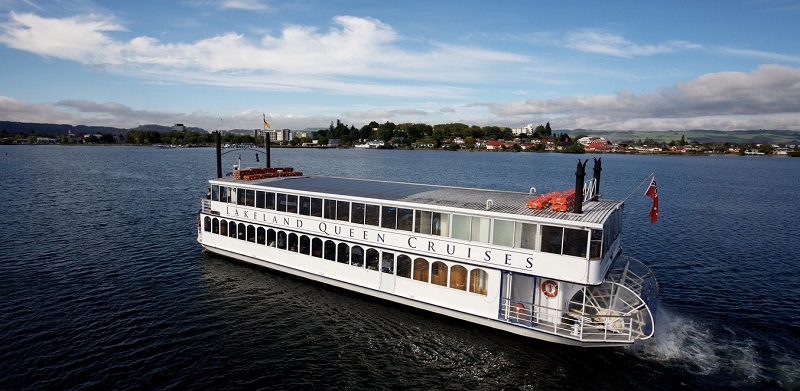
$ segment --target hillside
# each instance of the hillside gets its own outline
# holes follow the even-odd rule
[[[613,142],[635,141],[650,139],[661,142],[679,141],[683,135],[687,142],[711,143],[718,144],[730,143],[734,144],[751,143],[783,144],[792,145],[800,144],[800,132],[785,130],[742,130],[730,131],[708,130],[670,131],[599,131],[580,129],[568,133],[576,135],[581,134],[602,136]]]

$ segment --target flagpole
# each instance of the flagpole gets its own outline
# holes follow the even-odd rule
[[[651,173],[635,188],[630,192],[628,196],[623,199],[623,202],[626,202],[631,195],[635,192],[643,185],[653,178],[654,178],[654,173]]]

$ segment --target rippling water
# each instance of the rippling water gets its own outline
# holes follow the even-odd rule
[[[800,285],[800,226],[797,222],[800,159],[760,157],[603,156],[603,197],[627,198],[624,237],[625,252],[649,264],[659,279],[662,301],[656,339],[634,348],[577,349],[531,340],[415,310],[202,253],[196,241],[195,218],[207,179],[215,174],[214,150],[116,147],[0,146],[3,215],[0,237],[0,389],[192,389],[398,389],[714,389],[718,388],[793,389],[800,387]],[[278,149],[272,153],[273,165],[290,165],[307,173],[526,191],[533,185],[542,192],[572,187],[576,159],[592,157],[554,154]],[[649,225],[649,200],[640,186],[653,171],[659,183],[660,220]],[[223,156],[227,172],[240,154],[246,165],[256,165],[253,151],[236,151]]]

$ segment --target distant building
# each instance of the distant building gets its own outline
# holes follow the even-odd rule
[[[328,142],[328,146],[331,147],[339,147],[341,144],[341,140],[339,139],[329,139]]]

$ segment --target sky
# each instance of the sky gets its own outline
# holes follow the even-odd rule
[[[0,0],[0,120],[130,128],[145,124],[183,125],[213,130],[261,128],[263,117],[275,128],[326,127],[337,120],[359,128],[368,123],[464,123],[470,125],[519,127],[549,123],[553,129],[636,130],[687,130],[800,129],[800,1],[781,0],[571,1],[504,0],[492,1],[344,0],[316,1],[222,0],[130,1]]]

